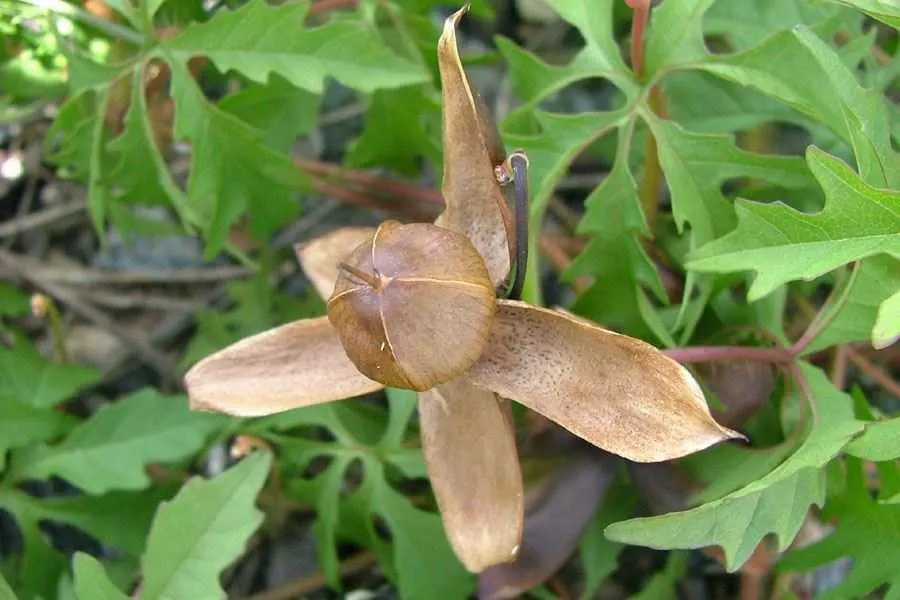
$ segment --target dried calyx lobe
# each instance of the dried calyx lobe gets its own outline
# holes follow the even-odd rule
[[[387,386],[424,391],[464,373],[481,355],[487,343],[496,308],[495,293],[483,260],[465,235],[430,224],[401,224],[390,220],[381,225],[370,240],[358,246],[341,266],[334,292],[328,302],[327,313],[349,358],[364,375]]]

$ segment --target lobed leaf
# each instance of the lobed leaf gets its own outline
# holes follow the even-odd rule
[[[43,445],[17,455],[12,467],[16,479],[43,479],[56,474],[91,494],[100,494],[110,490],[134,490],[146,488],[150,482],[144,468],[148,463],[176,461],[193,454],[201,448],[210,434],[223,426],[222,417],[191,412],[183,396],[167,397],[148,389],[101,408],[94,416],[77,427],[63,442],[51,446]]]
[[[249,210],[251,230],[257,237],[266,237],[297,214],[299,208],[290,198],[291,192],[305,188],[308,180],[295,166],[288,156],[264,145],[261,132],[207,102],[187,68],[171,59],[173,96],[176,105],[175,138],[189,140],[192,145],[191,173],[188,183],[188,221],[204,229],[207,239],[207,254],[211,256],[225,245],[229,228]]]
[[[822,505],[825,498],[825,475],[822,469],[864,427],[864,422],[854,420],[851,399],[832,386],[823,372],[809,365],[801,364],[800,368],[811,391],[812,426],[806,438],[793,454],[766,475],[718,499],[686,511],[648,518],[640,518],[613,524],[606,529],[608,538],[621,542],[659,548],[698,548],[715,545],[722,546],[728,571],[734,571],[748,559],[761,540],[770,533],[777,537],[780,552],[788,547],[804,522],[811,504]]]
[[[637,187],[627,161],[630,145],[630,132],[620,134],[617,158],[612,169],[603,181],[585,200],[586,212],[578,226],[578,232],[591,234],[590,242],[564,274],[564,278],[569,279],[582,275],[593,275],[596,279],[592,287],[580,297],[573,308],[576,312],[614,329],[622,329],[637,337],[647,339],[655,334],[662,342],[674,344],[664,329],[655,332],[641,310],[641,299],[644,293],[643,286],[648,286],[659,300],[667,300],[659,275],[654,264],[646,253],[641,240],[650,233],[638,200]],[[611,281],[618,282],[615,286],[608,286]]]
[[[889,330],[876,335],[875,329],[880,309],[900,287],[900,261],[892,256],[876,255],[862,260],[856,268],[857,272],[839,312],[822,330],[808,348],[808,352],[813,352],[841,344],[870,340],[875,346],[879,340],[890,340]],[[895,335],[900,330],[895,327]]]
[[[144,576],[141,600],[160,600],[172,598],[217,598],[225,596],[218,579],[221,571],[243,552],[247,540],[263,521],[263,513],[256,508],[256,498],[268,475],[272,459],[269,453],[257,452],[244,459],[237,465],[208,481],[196,478],[190,479],[172,501],[161,505],[153,524],[142,563]]]
[[[667,68],[677,65],[704,61],[708,56],[703,35],[703,16],[715,0],[682,0],[661,5],[654,10],[647,39],[646,56],[646,65],[648,73],[658,76]]]
[[[218,11],[208,22],[192,24],[176,36],[163,41],[161,45],[182,62],[199,55],[208,56],[220,71],[237,70],[251,80],[264,83],[274,72],[298,87],[317,94],[324,93],[326,78],[332,77],[348,87],[365,92],[425,82],[429,76],[421,67],[397,56],[380,41],[375,31],[365,24],[344,19],[335,19],[320,27],[306,28],[305,22],[309,8],[307,4],[298,3],[271,5],[261,0],[255,0],[235,9]]]
[[[863,89],[854,76],[831,48],[824,44],[809,28],[798,26],[792,30],[776,34],[749,50],[715,59],[698,67],[741,84],[754,87],[829,127],[845,142],[853,148],[864,180],[875,186],[897,185],[900,181],[897,153],[890,146],[890,131],[883,96],[875,91]]]
[[[808,164],[826,195],[826,204],[821,212],[809,215],[792,209],[781,203],[763,204],[744,201],[738,204],[739,225],[733,232],[693,253],[687,267],[697,271],[727,272],[753,269],[758,274],[747,294],[751,302],[770,293],[778,286],[795,279],[811,280],[849,262],[884,253],[900,258],[900,193],[878,189],[866,184],[843,162],[811,146],[807,154]],[[791,261],[782,260],[790,255]]]
[[[881,504],[871,496],[865,484],[860,461],[848,461],[848,489],[840,495],[831,497],[826,507],[829,513],[835,517],[836,530],[821,541],[788,554],[778,564],[779,570],[791,569],[804,571],[833,561],[844,556],[853,557],[853,565],[840,582],[816,597],[825,600],[850,600],[864,597],[886,584],[885,598],[896,598],[900,588],[900,579],[896,567],[900,558],[900,506],[891,504]]]

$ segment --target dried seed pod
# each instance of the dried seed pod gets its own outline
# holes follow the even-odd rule
[[[336,286],[327,306],[328,317],[337,331],[348,357],[364,375],[387,386],[424,391],[462,374],[479,358],[487,342],[496,309],[495,291],[482,258],[465,235],[433,225],[420,223],[403,225],[388,220],[380,226],[370,240],[356,249],[341,266]]]

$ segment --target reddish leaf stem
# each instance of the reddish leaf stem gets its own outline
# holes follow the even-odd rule
[[[299,169],[309,174],[355,182],[380,191],[401,197],[405,199],[421,201],[442,205],[444,201],[439,191],[421,186],[383,177],[369,173],[354,170],[331,164],[299,158],[294,158],[295,163]]]
[[[651,0],[626,0],[627,4],[632,8],[634,13],[632,22],[631,41],[631,58],[632,68],[638,79],[642,78],[644,71],[644,56],[646,27],[648,22],[651,6]]]

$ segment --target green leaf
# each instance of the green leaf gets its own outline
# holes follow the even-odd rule
[[[868,423],[863,434],[847,446],[846,453],[870,461],[884,461],[893,460],[900,457],[900,446],[897,442],[900,438],[900,417]]]
[[[836,9],[823,3],[811,3],[807,0],[780,0],[776,2],[769,0],[718,0],[709,8],[704,20],[704,29],[707,35],[719,35],[727,37],[733,48],[739,51],[745,50],[762,42],[769,36],[798,24],[815,25],[835,15]]]
[[[74,430],[62,443],[51,446],[41,446],[17,456],[12,465],[15,477],[41,479],[56,474],[91,494],[101,494],[110,490],[136,490],[146,488],[150,482],[144,465],[155,462],[172,462],[190,456],[201,448],[210,434],[221,428],[226,418],[216,414],[190,412],[185,396],[164,396],[153,390],[148,389],[127,397],[114,404],[104,406],[94,415]]]
[[[829,0],[834,2],[855,8],[884,23],[900,30],[900,8],[894,0]]]
[[[298,205],[290,199],[291,192],[305,188],[308,180],[295,166],[289,157],[264,145],[261,132],[207,102],[190,73],[180,63],[170,62],[173,76],[173,95],[176,107],[175,136],[192,142],[193,151],[188,191],[188,205],[192,212],[187,218],[204,229],[208,241],[207,255],[212,257],[225,243],[229,228],[249,209],[252,233],[261,239],[265,239],[299,212]]]
[[[108,578],[101,564],[93,556],[79,552],[74,555],[73,566],[75,581],[75,592],[78,600],[128,600],[129,596],[120,591]]]
[[[674,71],[661,81],[670,117],[687,130],[702,133],[731,133],[748,130],[773,121],[808,126],[809,121],[800,113],[753,88],[740,85],[731,81],[719,78],[703,71]]]
[[[854,419],[851,399],[831,385],[823,372],[801,362],[800,367],[813,397],[811,401],[812,426],[805,440],[792,455],[765,476],[721,498],[689,510],[660,516],[634,519],[614,524],[606,529],[606,535],[615,541],[658,548],[698,548],[714,545],[723,547],[728,570],[732,572],[748,559],[760,541],[770,533],[777,537],[780,552],[788,547],[805,519],[810,504],[822,505],[825,497],[825,477],[821,468],[837,454],[862,428],[864,423]],[[801,402],[794,392],[794,402]]]
[[[665,569],[655,574],[639,593],[630,596],[628,600],[677,600],[679,596],[677,589],[678,582],[683,579],[688,567],[688,553],[670,553]]]
[[[872,498],[866,486],[861,464],[857,461],[848,460],[848,488],[842,495],[830,497],[826,508],[837,524],[837,530],[820,542],[788,554],[778,564],[778,570],[807,570],[833,561],[843,556],[853,557],[853,566],[845,577],[833,587],[815,596],[824,600],[852,600],[866,597],[884,584],[889,588],[884,598],[895,598],[900,588],[900,578],[896,566],[900,560],[900,505],[881,504]]]
[[[892,148],[884,96],[878,91],[861,88],[854,73],[850,71],[837,54],[808,28],[798,28],[793,33],[801,43],[808,49],[830,81],[832,89],[839,94],[844,122],[857,163],[860,175],[865,182],[878,187],[900,187],[900,157]]]
[[[220,572],[241,554],[249,537],[263,521],[263,513],[256,508],[256,498],[268,475],[272,459],[270,454],[258,451],[210,481],[194,478],[187,482],[172,501],[161,506],[154,521],[142,563],[144,577],[141,598],[145,600],[157,600],[183,598],[220,598],[225,596],[219,581]]]
[[[721,192],[722,185],[726,180],[749,177],[790,188],[803,188],[813,184],[800,158],[754,154],[735,147],[733,136],[695,133],[685,130],[675,123],[661,119],[647,111],[642,113],[656,138],[661,164],[672,195],[672,211],[680,231],[690,223],[692,240],[698,245],[720,236],[731,229],[735,222],[733,209]]]
[[[738,204],[739,225],[733,232],[693,253],[687,267],[692,270],[709,272],[756,271],[757,276],[748,292],[748,299],[753,301],[766,295],[788,281],[799,279],[811,280],[849,262],[884,252],[900,258],[900,193],[874,188],[864,183],[845,163],[811,146],[807,154],[808,164],[826,195],[825,208],[815,215],[799,212],[781,203],[765,204],[744,201]]]
[[[460,564],[451,550],[439,516],[415,508],[406,497],[391,488],[385,479],[381,464],[370,460],[366,464],[370,485],[367,490],[371,514],[381,516],[390,528],[393,548],[393,561],[397,576],[397,585],[401,596],[407,598],[424,598],[432,596],[435,590],[441,590],[441,598],[462,599],[468,597],[474,583],[473,578]]]
[[[142,63],[134,69],[131,80],[131,96],[129,108],[124,118],[122,133],[108,144],[113,164],[110,169],[109,176],[122,190],[115,198],[116,202],[147,204],[172,204],[180,214],[185,203],[184,195],[173,180],[168,167],[155,145],[152,122],[144,90],[147,63]]]
[[[12,285],[4,283],[0,283],[0,316],[14,316],[12,317],[27,315],[30,311],[30,304],[28,295],[23,291]]]
[[[39,500],[32,497],[21,498],[21,502],[29,504],[31,512],[41,520],[48,520],[69,524],[86,532],[104,543],[123,551],[136,558],[142,554],[153,516],[160,502],[168,499],[171,495],[171,489],[156,488],[138,493],[127,493],[115,492],[100,496],[81,496],[61,498],[51,498]]]
[[[18,600],[15,594],[2,574],[0,574],[0,600]]]
[[[581,595],[581,600],[587,600],[593,597],[606,578],[614,572],[618,566],[618,557],[624,546],[608,539],[603,534],[604,529],[614,522],[626,519],[634,513],[636,498],[633,488],[620,478],[605,493],[600,507],[583,535],[579,548],[579,559],[585,575],[584,590]]]
[[[538,111],[535,116],[541,128],[541,135],[528,135],[510,131],[511,121],[504,122],[505,141],[514,147],[523,149],[529,157],[528,173],[530,196],[531,227],[529,233],[529,246],[536,249],[538,243],[538,228],[557,182],[564,175],[570,164],[590,143],[608,133],[626,117],[626,111],[614,111],[573,115],[560,115]],[[537,278],[526,278],[524,296],[534,302],[538,301],[540,290],[536,287]],[[534,274],[540,270],[538,252],[530,252],[527,269]]]
[[[95,134],[99,126],[102,130],[101,105],[100,98],[107,95],[106,88],[102,88],[99,93],[93,90],[86,90],[69,97],[61,107],[46,137],[48,154],[47,158],[54,163],[71,168],[79,179],[87,180],[91,170],[91,160],[96,142]]]
[[[394,88],[427,81],[429,76],[421,67],[394,54],[380,40],[376,32],[364,23],[337,18],[324,25],[310,29],[305,27],[308,5],[301,3],[270,5],[261,0],[254,0],[234,10],[220,10],[207,22],[194,24],[186,28],[178,35],[162,42],[163,46],[183,63],[197,55],[207,55],[220,71],[237,70],[253,81],[265,83],[270,74],[277,73],[296,86],[317,94],[324,93],[326,77],[332,77],[348,87],[366,92],[378,89]]]
[[[847,291],[847,296],[837,314],[818,335],[808,348],[807,352],[813,352],[838,345],[871,339],[875,341],[873,333],[880,307],[900,288],[900,261],[890,256],[878,255],[864,259],[859,263],[855,279],[849,284],[853,287]]]
[[[75,365],[54,363],[44,358],[31,343],[23,338],[18,338],[12,348],[0,347],[0,396],[10,397],[20,403],[36,408],[49,408],[74,396],[80,389],[91,385],[99,380],[100,374],[93,369]]]
[[[307,91],[294,87],[278,76],[273,76],[267,85],[249,84],[240,91],[228,96],[219,103],[218,108],[262,131],[262,140],[265,145],[280,152],[288,152],[299,136],[308,133],[315,128],[319,112],[321,97]]]
[[[0,471],[4,468],[7,451],[33,443],[43,441],[61,435],[74,425],[75,420],[67,415],[47,408],[38,408],[17,402],[9,398],[0,396]]]
[[[890,130],[883,96],[878,92],[863,89],[834,51],[817,38],[810,29],[799,25],[791,31],[777,34],[747,51],[715,59],[698,67],[743,85],[749,85],[785,103],[830,128],[854,150],[863,178],[875,186],[896,185],[900,179],[897,154],[890,147]]]
[[[415,393],[389,389],[390,412],[388,422],[374,437],[379,439],[372,445],[363,438],[372,437],[368,426],[360,427],[359,418],[351,419],[353,404],[327,404],[294,411],[288,418],[262,420],[283,430],[307,424],[327,427],[337,442],[328,444],[303,438],[266,435],[270,439],[281,444],[287,459],[303,470],[314,457],[329,457],[331,461],[327,468],[311,480],[297,479],[289,483],[289,494],[303,501],[314,503],[319,511],[313,530],[317,533],[317,552],[330,582],[334,585],[338,579],[336,558],[338,538],[348,539],[371,548],[376,552],[389,579],[397,585],[401,596],[410,598],[429,597],[429,590],[440,589],[442,598],[464,599],[474,586],[472,578],[459,563],[449,545],[439,515],[417,509],[388,483],[386,470],[389,462],[407,475],[420,477],[425,474],[420,450],[407,447],[405,433],[415,407]],[[349,497],[342,496],[348,465],[358,461],[362,471],[362,483]],[[374,517],[382,518],[391,531],[389,542],[375,528]]]
[[[542,215],[559,179],[564,176],[571,162],[590,144],[599,138],[609,133],[627,117],[626,111],[618,111],[581,113],[576,115],[566,115],[535,111],[535,117],[541,129],[540,134],[527,135],[512,131],[504,127],[504,139],[512,147],[524,149],[529,158],[528,174],[532,217],[536,218]]]
[[[878,308],[877,317],[872,332],[872,343],[877,349],[885,348],[897,340],[900,335],[900,291],[895,291],[891,296],[883,301]],[[900,272],[900,269],[895,269],[895,273]]]
[[[50,546],[45,535],[41,530],[38,523],[40,517],[29,506],[18,501],[24,493],[6,491],[0,495],[0,507],[13,515],[21,535],[22,547],[16,561],[17,571],[14,583],[17,590],[23,599],[28,600],[35,598],[55,598],[57,582],[67,565],[63,555]]]
[[[615,43],[612,19],[614,0],[553,0],[551,4],[561,17],[578,29],[585,41],[585,45],[566,66],[550,65],[506,39],[498,38],[497,45],[509,67],[509,75],[513,91],[524,103],[515,113],[528,112],[550,95],[578,81],[594,78],[608,79],[628,95],[637,94],[638,87],[622,58]]]
[[[653,335],[640,309],[641,286],[648,285],[660,301],[667,297],[655,266],[644,250],[641,238],[647,236],[649,232],[637,195],[637,187],[628,165],[630,131],[620,135],[616,162],[602,183],[588,197],[585,203],[587,210],[578,227],[578,233],[591,235],[590,241],[584,251],[574,260],[563,276],[567,279],[590,274],[596,278],[593,286],[580,298],[573,308],[576,312],[615,329],[622,329],[635,336],[645,338]],[[673,340],[660,339],[665,343],[675,345]],[[617,282],[614,287],[608,284],[613,281]]]
[[[646,58],[646,67],[649,74],[658,75],[665,69],[671,66],[704,61],[708,56],[703,38],[702,23],[703,15],[715,0],[682,0],[663,4],[654,10],[647,41]]]
[[[361,168],[390,167],[403,174],[416,175],[420,169],[420,161],[424,157],[434,164],[440,163],[441,149],[439,145],[440,133],[440,108],[426,96],[423,89],[419,86],[394,90],[377,91],[372,95],[367,113],[365,126],[362,134],[350,147],[347,158],[347,165]]]

